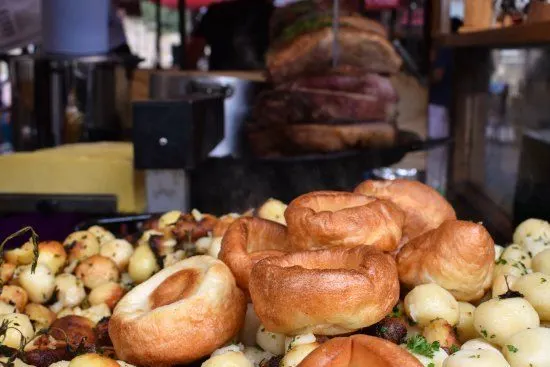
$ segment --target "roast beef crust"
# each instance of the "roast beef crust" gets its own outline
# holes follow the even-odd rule
[[[270,77],[274,83],[279,84],[294,79],[299,76],[324,74],[332,68],[332,59],[334,34],[331,28],[325,28],[313,32],[301,35],[288,45],[270,51],[267,56],[267,65]],[[360,68],[368,72],[384,74],[396,74],[402,66],[402,61],[390,42],[384,37],[376,33],[350,28],[341,28],[338,37],[341,50],[339,64]]]

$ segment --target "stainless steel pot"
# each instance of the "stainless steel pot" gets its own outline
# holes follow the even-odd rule
[[[152,73],[150,81],[150,98],[156,100],[176,99],[192,93],[205,93],[211,95],[218,95],[224,99],[224,138],[208,156],[213,157],[223,157],[228,156],[239,157],[243,155],[244,136],[242,132],[245,122],[253,107],[256,97],[260,91],[266,88],[268,84],[256,75],[231,73],[227,75],[220,74],[175,72],[170,71]]]

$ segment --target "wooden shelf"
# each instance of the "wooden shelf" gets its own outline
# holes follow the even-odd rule
[[[550,21],[534,23],[480,31],[476,31],[450,35],[442,35],[436,36],[436,42],[442,46],[461,48],[460,47],[508,48],[520,48],[550,44]]]

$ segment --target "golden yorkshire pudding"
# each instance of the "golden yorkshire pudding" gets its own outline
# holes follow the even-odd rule
[[[410,241],[402,248],[397,257],[399,276],[401,283],[410,288],[421,284],[436,283],[450,292],[459,301],[472,301],[479,300],[491,286],[495,252],[493,239],[482,225],[470,222],[455,220],[446,221],[437,228],[426,233]]]
[[[297,198],[290,203],[285,213],[290,243],[294,248],[306,250],[338,246],[350,247],[364,245],[371,245],[383,251],[392,251],[396,249],[401,238],[404,214],[396,205],[388,201],[371,198],[359,194],[331,191],[319,191],[306,194]]]
[[[237,286],[229,268],[221,261],[209,256],[196,256],[181,261],[159,272],[127,293],[116,306],[109,323],[109,334],[117,356],[121,359],[140,366],[168,366],[188,363],[210,354],[230,340],[238,331],[243,323],[246,310],[246,301],[243,293]]]
[[[229,228],[236,220],[240,218],[241,217],[237,214],[227,214],[219,218],[216,224],[213,229],[212,236],[215,237],[223,237],[226,232]]]
[[[331,339],[320,346],[308,355],[297,367],[407,367],[422,367],[422,364],[413,356],[405,350],[397,345],[383,339],[378,338],[365,335],[354,335],[350,337],[340,337]]]
[[[277,256],[282,255],[289,250],[287,239],[286,227],[278,223],[258,218],[250,217],[244,218],[239,219],[231,225],[225,234],[222,241],[221,250],[218,257],[230,268],[236,279],[238,285],[241,289],[248,290],[248,285],[251,271],[254,264],[263,259],[270,256]]]
[[[417,181],[403,180],[398,179],[389,181],[368,180],[360,184],[355,190],[356,193],[368,196],[391,201],[404,211],[405,215],[405,223],[403,229],[403,235],[402,244],[424,233],[429,230],[437,228],[440,224],[446,220],[453,220],[457,218],[454,210],[450,204],[437,191],[426,185]]]
[[[322,335],[336,335],[349,333],[374,324],[384,318],[398,301],[399,293],[399,284],[395,260],[389,255],[367,245],[351,248],[339,247],[314,251],[297,252],[277,257],[267,258],[259,262],[253,267],[250,279],[249,288],[255,311],[262,323],[268,331],[292,335],[312,333]]]

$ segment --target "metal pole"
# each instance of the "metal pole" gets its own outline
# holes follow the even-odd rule
[[[433,46],[432,33],[432,28],[433,6],[433,0],[423,0],[424,12],[423,37],[425,41],[424,63],[423,61],[422,72],[425,76],[430,72],[431,66],[431,62],[430,58],[431,50]]]
[[[413,14],[416,3],[414,0],[409,0],[408,2],[408,6],[407,29],[407,34],[409,35],[406,39],[406,43],[409,48],[409,52],[412,48],[413,40],[412,36],[413,26]]]
[[[334,69],[338,65],[340,49],[339,51],[339,0],[333,0],[333,35],[334,39],[333,40],[333,45],[332,62]]]
[[[157,69],[161,69],[161,30],[162,26],[161,21],[161,0],[157,0],[156,7],[155,17],[156,29],[156,42],[155,46],[156,50],[156,67]]]
[[[180,44],[180,51],[179,58],[178,62],[180,70],[184,70],[186,67],[186,0],[178,0],[178,12],[179,22]]]

